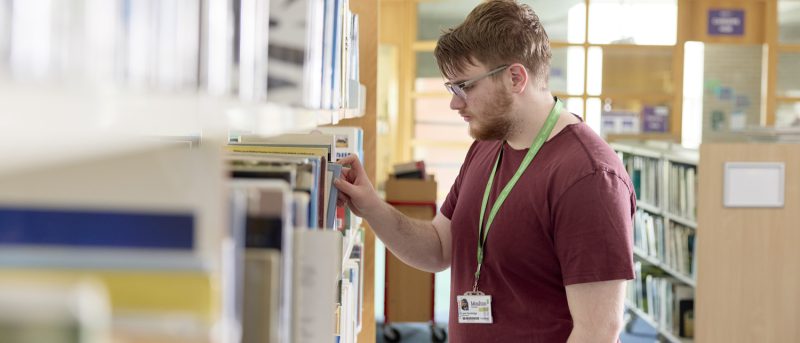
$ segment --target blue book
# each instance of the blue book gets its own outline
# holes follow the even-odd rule
[[[0,246],[25,246],[95,248],[167,249],[190,250],[194,249],[195,233],[195,219],[191,213],[168,213],[77,209],[26,208],[3,207],[0,211]]]
[[[330,187],[329,197],[326,201],[327,205],[327,215],[325,223],[327,229],[336,229],[336,204],[338,196],[338,189],[333,186],[333,181],[341,176],[342,166],[336,163],[328,163],[327,167],[331,173],[331,181],[329,185],[326,185],[326,187]]]

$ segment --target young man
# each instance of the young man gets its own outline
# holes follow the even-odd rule
[[[441,71],[449,81],[445,85],[453,95],[450,104],[469,124],[469,132],[475,140],[467,154],[458,177],[437,216],[430,222],[408,218],[380,200],[355,157],[343,159],[342,163],[352,165],[335,184],[347,205],[358,215],[366,219],[391,251],[405,262],[420,269],[435,272],[451,267],[450,342],[617,342],[622,323],[625,281],[634,277],[632,262],[632,220],[635,210],[635,196],[629,178],[615,153],[578,117],[568,112],[547,88],[550,56],[549,40],[536,14],[527,6],[508,0],[484,1],[472,11],[461,25],[442,34],[434,51]]]

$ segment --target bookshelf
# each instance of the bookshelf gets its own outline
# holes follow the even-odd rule
[[[679,336],[680,318],[682,300],[685,307],[689,300],[693,301],[696,285],[695,238],[697,229],[696,216],[697,165],[699,158],[698,152],[674,147],[669,144],[653,142],[619,142],[611,144],[622,160],[632,179],[637,195],[637,212],[634,218],[634,257],[636,269],[636,278],[628,288],[627,308],[632,315],[645,321],[659,333],[659,340],[669,342],[691,342],[692,338]]]
[[[231,89],[216,92],[207,84],[209,75],[201,75],[187,87],[163,87],[151,84],[132,86],[115,78],[103,79],[99,82],[78,76],[78,82],[59,74],[41,79],[18,77],[8,59],[0,59],[0,120],[0,151],[5,159],[0,165],[0,183],[19,186],[6,188],[0,194],[0,203],[7,205],[34,197],[24,193],[37,193],[53,206],[81,203],[77,195],[82,185],[102,185],[106,190],[81,204],[91,207],[110,201],[121,201],[120,207],[135,205],[146,209],[167,205],[183,210],[193,210],[202,220],[198,242],[203,243],[203,263],[190,263],[201,286],[199,291],[163,293],[171,297],[197,295],[206,301],[196,301],[195,307],[205,307],[199,316],[207,320],[218,315],[226,300],[218,293],[226,284],[221,280],[225,262],[219,261],[221,228],[229,228],[225,189],[226,185],[219,148],[227,143],[230,136],[244,133],[268,137],[290,132],[307,131],[316,127],[336,125],[361,127],[364,132],[364,163],[371,180],[375,179],[375,122],[377,61],[377,2],[365,0],[335,1],[347,5],[359,16],[358,46],[360,86],[348,88],[350,107],[337,109],[312,109],[269,99],[245,98]],[[375,340],[372,260],[374,236],[366,227],[362,238],[352,234],[342,238],[340,270],[353,263],[346,258],[355,250],[361,248],[364,298],[358,316],[363,320],[358,332],[358,342],[371,342]],[[232,6],[233,1],[208,1],[187,2],[198,6],[199,39],[213,39],[208,34],[211,24],[202,9]],[[224,318],[218,323],[204,323],[198,326],[220,324],[214,331],[185,339],[194,342],[232,342],[224,328],[230,318]],[[48,195],[46,186],[55,184],[64,173],[57,169],[74,168],[81,170],[73,187],[59,187],[61,194]],[[164,318],[144,316],[125,323],[133,327],[167,328],[157,322]],[[196,68],[187,68],[200,74],[209,61],[203,46],[194,46]],[[150,13],[163,14],[158,18],[170,18],[169,7],[150,1]],[[128,173],[138,173],[122,191],[113,183]],[[8,31],[0,31],[0,51],[9,52],[7,36]],[[121,284],[127,281],[142,281],[135,278],[98,276]],[[135,156],[143,164],[135,169],[124,161]],[[15,262],[6,253],[0,260],[3,268]],[[66,46],[77,41],[65,34],[52,39],[69,38],[59,44]],[[146,337],[122,337],[131,341],[154,341]],[[170,156],[176,156],[174,166],[164,161]],[[4,7],[0,16],[11,18]],[[260,6],[269,5],[270,1],[257,1]],[[154,254],[150,260],[169,256]],[[93,256],[102,263],[103,255]],[[109,2],[109,9],[120,4]],[[20,188],[25,183],[30,191]],[[137,196],[136,201],[124,199]],[[39,180],[24,183],[19,180]],[[175,264],[182,268],[188,264]],[[0,277],[7,276],[4,269]]]
[[[671,331],[666,329],[661,326],[648,314],[642,311],[631,303],[626,301],[625,305],[629,310],[634,315],[647,323],[647,324],[656,329],[660,339],[666,340],[670,342],[675,342],[686,343],[691,342],[691,340],[685,339],[680,338],[674,335]]]

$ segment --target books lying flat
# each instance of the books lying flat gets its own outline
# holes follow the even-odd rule
[[[335,156],[334,161],[337,161],[342,158],[352,154],[357,154],[363,164],[363,129],[358,127],[338,126],[326,126],[316,128],[309,133],[314,134],[320,134],[333,135],[335,142]]]
[[[325,218],[323,210],[325,204],[324,191],[325,181],[324,177],[327,164],[324,156],[296,154],[298,155],[267,153],[244,153],[236,152],[229,155],[229,160],[232,177],[237,178],[262,179],[281,179],[288,182],[294,190],[308,193],[309,200],[303,227],[323,227]],[[249,146],[229,146],[237,150]]]

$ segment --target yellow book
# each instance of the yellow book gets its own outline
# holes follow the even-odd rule
[[[280,146],[258,145],[229,145],[225,147],[228,151],[240,153],[252,153],[267,154],[271,153],[276,154],[303,155],[318,156],[327,158],[329,154],[329,149],[321,147],[295,146]]]
[[[0,269],[0,283],[4,280],[25,280],[47,282],[59,282],[87,278],[98,280],[106,289],[114,314],[125,313],[178,313],[192,317],[199,321],[209,323],[215,320],[219,301],[214,281],[210,274],[201,271],[149,270],[90,270],[68,269],[59,270],[45,269]]]

